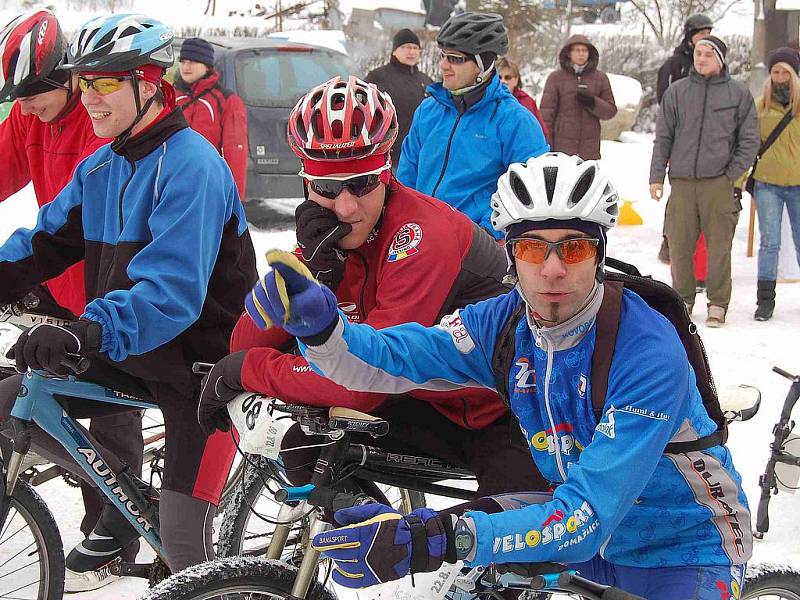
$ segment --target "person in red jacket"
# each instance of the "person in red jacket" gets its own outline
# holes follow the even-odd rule
[[[525,92],[522,86],[521,75],[518,65],[505,58],[499,58],[496,64],[497,71],[501,81],[521,104],[531,112],[540,124],[545,137],[548,142],[550,141],[549,132],[545,124],[535,100],[535,99]]]
[[[95,134],[88,114],[81,104],[76,80],[68,71],[57,68],[66,53],[66,44],[57,19],[46,9],[18,16],[0,32],[0,103],[16,100],[7,118],[0,125],[0,202],[32,183],[38,204],[42,206],[52,201],[72,177],[74,170],[81,161],[110,140],[98,138]],[[137,475],[141,474],[143,448],[141,412],[133,411],[116,415],[91,419],[90,431],[99,442],[119,456]],[[35,310],[54,316],[76,319],[85,309],[84,263],[80,262],[34,291],[41,301]],[[103,502],[97,491],[87,484],[81,484],[86,513],[80,529],[86,536],[91,532],[101,513]],[[124,560],[133,560],[138,550],[138,540],[127,549]]]
[[[240,97],[232,92],[221,87],[219,81],[219,74],[214,69],[214,47],[207,41],[200,38],[189,38],[184,41],[179,54],[180,68],[180,76],[175,83],[178,93],[176,98],[177,104],[181,106],[189,126],[203,135],[217,150],[223,157],[231,170],[241,199],[245,201],[248,143],[247,114],[245,106]]]
[[[390,98],[376,87],[351,76],[347,81],[336,78],[307,92],[291,113],[288,126],[290,146],[302,160],[306,199],[296,210],[297,251],[315,276],[335,291],[339,307],[352,322],[366,322],[379,329],[410,321],[432,326],[457,309],[508,290],[502,281],[507,265],[503,249],[487,233],[449,205],[400,184],[391,174],[389,152],[397,134],[397,118]],[[204,383],[197,417],[205,431],[230,428],[226,404],[244,390],[268,394],[285,402],[322,406],[342,406],[379,415],[390,423],[389,434],[376,442],[388,451],[419,452],[474,470],[481,495],[549,487],[533,464],[518,427],[512,424],[509,410],[497,394],[485,389],[461,390],[446,393],[417,391],[401,397],[350,391],[313,372],[304,358],[292,352],[293,338],[282,329],[259,330],[245,312],[232,333],[231,354],[216,364]],[[288,477],[297,484],[308,481],[316,450],[296,448],[315,444],[296,426],[288,431],[281,444]]]

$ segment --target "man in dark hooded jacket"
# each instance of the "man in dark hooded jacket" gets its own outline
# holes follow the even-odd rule
[[[573,35],[566,42],[559,53],[560,68],[549,75],[544,88],[541,105],[541,113],[551,137],[551,151],[581,156],[584,160],[600,158],[600,121],[614,118],[617,110],[612,90],[607,75],[598,69],[599,51],[584,35]]]
[[[703,14],[695,14],[688,17],[684,25],[684,36],[682,41],[675,49],[672,56],[663,64],[658,73],[656,91],[657,99],[660,105],[663,96],[669,85],[687,76],[693,64],[693,50],[696,42],[710,35],[713,28],[713,23],[709,17]]]

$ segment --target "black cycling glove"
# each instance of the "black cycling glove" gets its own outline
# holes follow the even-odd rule
[[[350,224],[340,222],[333,211],[322,206],[311,200],[306,200],[298,206],[295,212],[297,240],[303,255],[304,261],[316,279],[333,290],[337,288],[344,275],[346,253],[338,248],[337,243],[353,230]]]

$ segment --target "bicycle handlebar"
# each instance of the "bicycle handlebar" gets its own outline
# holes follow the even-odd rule
[[[788,379],[796,382],[800,380],[800,376],[792,374],[776,366],[772,368],[774,372]]]
[[[596,598],[600,600],[646,600],[641,597],[614,587],[610,587],[593,582],[578,575],[573,572],[565,571],[558,576],[558,585],[560,589],[577,593],[592,598]]]
[[[88,358],[72,354],[74,355],[69,355],[61,361],[61,365],[72,371],[77,375],[79,375],[87,371],[91,364],[91,360]]]

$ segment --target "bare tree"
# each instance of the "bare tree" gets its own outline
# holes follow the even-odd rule
[[[714,20],[720,19],[740,1],[738,0],[629,0],[634,9],[631,19],[637,23],[644,22],[646,26],[654,36],[659,45],[665,49],[670,48],[678,43],[682,37],[683,23],[691,14],[702,13],[707,15]]]

